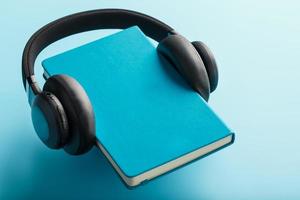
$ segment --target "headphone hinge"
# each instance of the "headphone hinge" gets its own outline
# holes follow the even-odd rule
[[[169,33],[169,35],[179,35],[179,33],[174,30],[171,30]]]
[[[33,75],[31,76],[26,78],[26,91],[29,105],[31,106],[36,95],[42,92],[41,91],[41,90],[38,85],[35,79],[35,76]]]

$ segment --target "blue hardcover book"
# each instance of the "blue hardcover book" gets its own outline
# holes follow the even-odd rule
[[[43,63],[46,78],[55,74],[66,74],[77,79],[86,91],[91,101],[95,114],[97,144],[122,179],[130,186],[134,186],[177,168],[226,146],[232,143],[235,135],[211,109],[198,93],[192,90],[171,64],[158,55],[155,47],[136,26],[122,31],[47,59]]]

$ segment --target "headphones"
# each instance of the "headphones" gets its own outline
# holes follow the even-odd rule
[[[156,19],[147,15],[133,11],[120,9],[99,9],[70,15],[59,19],[48,24],[43,27],[31,36],[24,49],[22,60],[22,76],[24,89],[27,93],[28,101],[31,107],[31,113],[33,125],[37,134],[44,144],[50,148],[55,149],[63,148],[68,153],[72,155],[80,155],[90,150],[95,143],[95,119],[92,106],[87,94],[81,85],[74,79],[66,75],[55,75],[48,78],[45,83],[42,90],[38,85],[35,79],[34,70],[34,64],[37,57],[41,51],[49,45],[63,38],[77,33],[99,29],[124,29],[136,25],[149,37],[158,42],[157,51],[171,63],[196,92],[198,92],[207,102],[210,94],[216,89],[218,82],[218,72],[216,62],[212,53],[206,45],[200,41],[190,42],[185,38],[174,31],[171,27]]]

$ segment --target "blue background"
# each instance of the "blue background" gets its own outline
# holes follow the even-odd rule
[[[300,2],[287,0],[282,2],[250,0],[242,1],[211,1],[207,3],[196,1],[153,1],[127,1],[123,0],[97,1],[35,1],[31,0],[23,1],[12,0],[1,2],[0,33],[0,65],[1,69],[0,88],[0,199],[50,199],[55,198],[78,199],[87,197],[91,199],[252,199],[300,199],[300,138],[299,131],[300,111],[300,91],[299,87],[300,73],[300,11]],[[237,134],[235,144],[221,151],[173,173],[155,180],[133,190],[126,189],[97,148],[82,157],[70,157],[62,151],[52,151],[45,148],[34,133],[30,118],[30,111],[21,82],[21,56],[24,45],[33,32],[48,22],[65,15],[84,10],[108,7],[115,7],[132,9],[147,13],[164,21],[191,40],[201,40],[208,44],[217,58],[220,75],[219,87],[211,97],[210,104]],[[39,57],[38,66],[42,59],[93,40],[112,32],[106,31],[95,31],[90,33],[77,35],[52,45]],[[42,71],[40,66],[36,73],[41,76]]]

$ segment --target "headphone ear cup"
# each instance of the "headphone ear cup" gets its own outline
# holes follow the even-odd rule
[[[69,129],[67,117],[63,107],[59,100],[52,94],[48,92],[42,92],[36,96],[33,103],[31,112],[33,125],[35,130],[37,134],[44,144],[50,148],[54,149],[58,149],[65,145],[69,135]]]
[[[70,134],[69,139],[67,143],[64,147],[64,150],[68,153],[72,155],[79,155],[85,153],[91,149],[95,142],[95,121],[93,109],[89,99],[86,93],[81,85],[74,79],[68,76],[64,75],[54,75],[49,78],[44,85],[44,90],[52,93],[57,96],[65,109],[69,124],[69,130]]]
[[[158,52],[170,61],[176,68],[179,72],[193,88],[196,91],[208,102],[210,91],[210,85],[209,80],[204,64],[196,50],[190,42],[182,36],[176,34],[174,35],[170,35],[166,38],[162,40],[159,44],[157,48]]]
[[[209,78],[210,84],[210,89],[212,93],[217,87],[218,83],[218,70],[216,61],[213,54],[206,44],[200,41],[196,41],[192,42],[192,44],[195,48],[201,57],[204,64]]]

